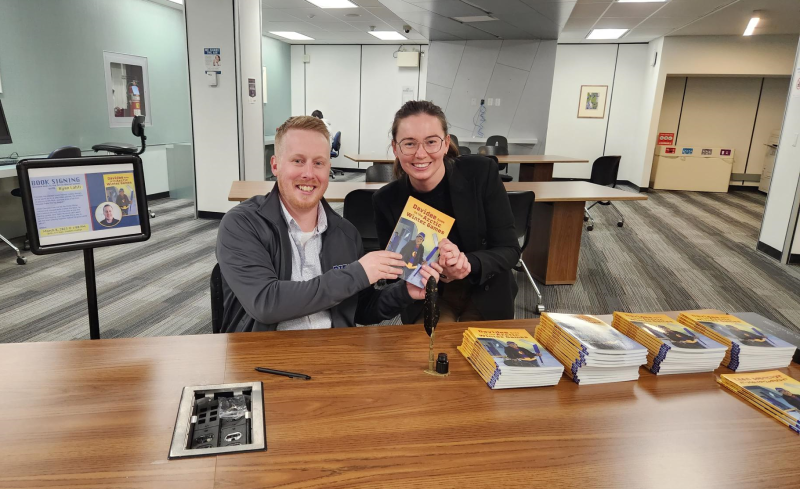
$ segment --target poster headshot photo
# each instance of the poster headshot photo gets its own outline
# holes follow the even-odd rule
[[[122,218],[122,212],[118,205],[112,202],[102,202],[95,210],[95,219],[102,227],[113,227],[119,224]]]

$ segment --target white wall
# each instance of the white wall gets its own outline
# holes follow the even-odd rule
[[[798,184],[800,180],[800,143],[796,141],[800,136],[800,91],[797,87],[800,82],[800,45],[796,41],[797,49],[794,60],[793,77],[780,140],[760,233],[759,241],[779,251],[787,249],[800,250],[798,233],[794,232],[798,225],[795,221],[798,202]],[[794,245],[789,241],[794,234]]]
[[[420,73],[420,68],[397,67],[397,61],[393,56],[400,46],[384,45],[364,45],[361,49],[362,62],[361,60],[360,138],[359,152],[392,155],[390,130],[394,114],[402,106],[402,91],[404,87],[412,87],[414,99],[418,97]],[[365,168],[370,164],[366,163],[361,166]]]
[[[184,6],[186,19],[187,33],[194,150],[198,211],[225,212],[236,203],[226,201],[232,180],[239,180],[239,150],[234,40],[233,3],[214,0],[186,0]],[[203,48],[220,47],[223,66],[222,72],[218,77],[218,85],[213,87],[207,84]]]
[[[587,159],[591,162],[603,154],[610,104],[618,46],[614,44],[595,44],[593,45],[558,45],[557,50],[549,115],[549,130],[545,153]],[[606,113],[604,119],[577,118],[581,85],[605,85],[609,87],[606,102]],[[555,164],[553,176],[559,178],[589,178],[592,166],[582,164]]]
[[[527,139],[536,138],[540,140],[533,153],[542,154],[547,134],[547,123],[556,47],[556,41],[500,40],[494,41],[439,41],[431,43],[425,98],[442,107],[451,126],[451,132],[460,138],[477,137],[477,128],[473,122],[481,99],[501,99],[501,106],[487,106],[483,128],[484,137],[495,135]]]
[[[236,21],[237,67],[239,78],[240,151],[243,157],[244,171],[241,179],[252,180],[265,180],[264,144],[263,93],[261,68],[262,64],[261,47],[261,19],[260,0],[236,0]],[[256,94],[255,101],[251,103],[248,78],[255,79]],[[251,42],[257,38],[259,42]]]
[[[291,73],[292,115],[309,115],[315,110],[320,110],[331,125],[331,132],[342,131],[342,144],[339,157],[332,161],[333,167],[348,168],[366,168],[371,163],[357,163],[344,157],[344,153],[369,153],[386,154],[390,142],[389,133],[393,116],[402,104],[402,90],[404,86],[413,88],[415,98],[419,98],[423,92],[428,63],[427,46],[405,46],[405,49],[421,50],[425,55],[421,57],[420,68],[399,68],[393,54],[401,45],[293,45],[291,49]],[[310,56],[310,63],[301,62],[305,53]]]

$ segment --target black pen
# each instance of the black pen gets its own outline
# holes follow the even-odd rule
[[[262,373],[284,376],[292,378],[297,378],[307,380],[311,380],[310,376],[305,374],[288,372],[279,370],[272,369],[261,367],[256,367],[255,370]]]

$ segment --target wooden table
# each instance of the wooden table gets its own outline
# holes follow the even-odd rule
[[[139,488],[200,489],[223,488],[415,488],[442,487],[497,488],[499,480],[517,480],[516,487],[646,487],[650,488],[795,487],[800,477],[800,438],[784,426],[717,385],[712,374],[654,376],[642,368],[639,382],[578,386],[564,376],[556,387],[491,391],[456,350],[467,324],[440,324],[435,351],[449,354],[451,375],[445,379],[425,375],[429,339],[418,325],[287,332],[124,339],[0,345],[0,383],[3,411],[0,450],[0,488]],[[167,457],[182,386],[246,381],[263,381],[268,451],[262,452],[169,461]],[[265,366],[310,374],[314,380],[303,381],[255,373],[254,366]],[[493,323],[497,327],[522,327],[534,332],[536,319]],[[781,371],[800,379],[799,365]]]
[[[580,181],[564,181],[562,182],[509,182],[505,184],[508,191],[519,190],[531,190],[535,192],[535,198],[530,239],[522,257],[531,274],[538,280],[547,285],[557,285],[574,284],[577,279],[577,273],[583,227],[584,209],[587,201],[647,200],[647,195],[630,192]]]
[[[552,181],[553,167],[554,163],[588,163],[588,160],[567,157],[554,155],[507,155],[505,156],[497,156],[499,164],[520,164],[519,182],[532,181]],[[375,154],[344,154],[347,158],[357,162],[390,163],[394,163],[394,157],[389,157],[385,155]]]

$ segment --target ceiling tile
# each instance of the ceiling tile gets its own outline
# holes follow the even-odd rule
[[[697,18],[711,12],[720,7],[733,3],[733,0],[672,0],[655,14],[660,17],[693,17]],[[745,3],[753,2],[755,0],[749,0]]]
[[[532,8],[560,25],[565,25],[570,18],[572,12],[577,2],[557,2],[543,3],[535,5],[532,5]]]
[[[595,18],[578,18],[570,17],[563,29],[582,28],[591,28],[595,23],[597,19]]]
[[[308,7],[311,5],[305,0],[262,0],[262,9],[275,8],[285,9],[294,8],[299,8]]]
[[[413,29],[421,34],[431,41],[450,41],[463,40],[460,37],[419,24],[408,21],[409,24]]]
[[[640,27],[657,28],[675,28],[683,26],[697,19],[693,17],[662,17],[655,15],[643,21]]]
[[[392,30],[390,26],[377,18],[372,21],[364,21],[346,22],[357,30],[365,33],[371,30],[370,28],[374,25],[374,30],[380,31],[385,30]]]
[[[294,31],[302,33],[306,33],[303,31],[319,31],[320,29],[307,23],[298,21],[292,22],[262,22],[263,30],[274,31]]]
[[[662,3],[622,3],[614,2],[609,8],[605,15],[606,16],[618,18],[622,17],[637,18],[644,18],[652,14],[668,4]]]
[[[532,36],[528,31],[519,27],[500,21],[491,21],[489,22],[482,22],[476,23],[475,28],[495,35],[503,39],[528,39]]]
[[[495,0],[469,0],[471,4],[475,5],[496,15],[524,13],[531,13],[531,6],[527,5],[524,1],[516,0],[503,0],[499,1]]]
[[[406,2],[402,0],[381,0],[382,5],[389,9],[393,12],[399,15],[400,14],[408,12],[418,12],[426,10],[422,8],[410,3]]]
[[[593,28],[623,28],[630,29],[638,25],[642,20],[641,18],[636,19],[634,18],[615,18],[603,17],[597,21]]]
[[[415,2],[415,5],[430,11],[446,17],[475,16],[485,15],[484,11],[471,6],[458,0],[434,0],[432,1],[423,1]]]
[[[577,3],[571,13],[570,18],[590,18],[597,19],[604,13],[610,4],[610,2],[604,2],[606,3],[583,4]]]
[[[536,12],[529,14],[519,14],[508,18],[502,19],[510,24],[525,30],[531,33],[530,39],[557,39],[561,27],[553,21]]]
[[[329,15],[337,19],[346,21],[353,20],[359,20],[364,19],[368,20],[374,17],[366,8],[349,8],[345,9],[323,9],[327,15]],[[348,15],[359,15],[361,18],[356,18],[348,17]]]
[[[312,20],[308,22],[310,24],[322,30],[329,32],[357,32],[361,30],[345,22],[338,21],[332,22],[316,22]]]
[[[667,34],[673,30],[669,28],[650,28],[640,27],[630,31],[629,36],[638,37],[646,37],[651,36],[654,38],[660,37]]]
[[[312,19],[312,18],[319,21],[333,21],[336,19],[331,16],[323,9],[315,7],[310,8],[279,9],[264,9],[265,14],[270,15],[273,13],[282,14],[287,14],[292,16],[299,20],[306,21]]]

